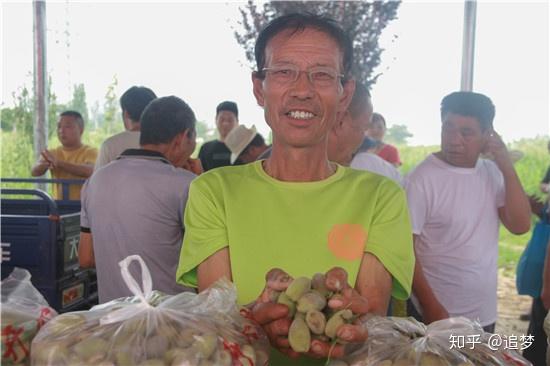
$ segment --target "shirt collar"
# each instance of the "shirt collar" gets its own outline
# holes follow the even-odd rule
[[[166,159],[166,157],[161,153],[156,151],[143,149],[128,149],[123,151],[117,159],[127,158],[129,157],[134,158],[138,158],[154,160],[158,160],[162,162],[167,164],[172,165],[170,161]]]

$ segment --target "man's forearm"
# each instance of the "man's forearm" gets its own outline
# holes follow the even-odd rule
[[[385,316],[387,312],[391,295],[392,285],[392,277],[377,257],[370,253],[365,253],[362,260],[356,282],[355,287],[359,294],[368,300],[369,308],[369,313],[374,313],[378,315]]]
[[[95,268],[95,257],[93,249],[93,238],[91,233],[87,232],[80,232],[80,238],[78,250],[79,263],[80,267],[85,268]]]
[[[200,292],[206,289],[216,281],[221,278],[224,277],[231,281],[232,281],[230,259],[228,246],[219,250],[206,259],[199,265],[197,270],[198,284],[198,290]]]
[[[93,172],[93,165],[87,164],[75,164],[63,161],[57,161],[57,168],[65,171],[69,173],[80,177],[87,178],[91,176]]]
[[[412,290],[419,302],[422,307],[430,307],[434,301],[438,302],[436,297],[426,279],[424,275],[423,270],[417,258],[415,265],[415,268],[413,281]]]
[[[31,171],[31,175],[36,177],[37,176],[41,176],[45,174],[49,167],[49,164],[46,162],[38,162],[38,163],[34,165]]]
[[[413,281],[413,292],[418,300],[422,308],[423,320],[426,324],[450,317],[447,311],[439,301],[435,295],[424,275],[422,267],[417,258],[415,266],[415,271]]]
[[[521,234],[527,232],[530,228],[530,220],[531,210],[527,196],[524,191],[516,172],[511,163],[499,167],[504,177],[505,191],[505,205],[501,219],[508,230],[515,234]]]

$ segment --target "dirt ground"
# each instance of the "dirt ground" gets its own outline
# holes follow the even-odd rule
[[[519,336],[527,334],[528,325],[528,321],[523,321],[519,319],[520,315],[530,312],[532,298],[528,296],[521,296],[517,294],[514,275],[503,271],[499,271],[499,277],[497,294],[498,296],[498,319],[496,325],[496,329],[495,333],[503,335],[514,335]]]

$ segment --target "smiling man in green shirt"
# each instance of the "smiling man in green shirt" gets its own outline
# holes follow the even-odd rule
[[[258,69],[252,76],[254,94],[259,105],[264,108],[265,118],[273,133],[273,151],[268,159],[241,166],[220,168],[202,175],[192,183],[184,220],[186,230],[177,275],[178,282],[203,290],[222,277],[230,278],[236,284],[239,304],[249,304],[257,299],[265,285],[265,274],[277,266],[294,277],[312,275],[338,266],[346,270],[356,294],[368,303],[368,312],[385,315],[391,295],[401,299],[407,298],[410,292],[414,266],[411,232],[404,192],[396,183],[372,173],[356,171],[329,161],[327,157],[327,140],[329,132],[346,110],[354,92],[355,82],[349,75],[353,56],[351,40],[334,21],[313,15],[292,14],[275,19],[258,36],[255,53]],[[277,352],[272,353],[269,365],[321,365],[330,350],[331,345],[314,339],[309,353],[297,359],[288,358],[298,356],[288,345],[288,308],[280,303],[253,307],[254,317],[264,328]],[[337,336],[349,342],[362,342],[367,336],[361,324],[340,327]]]

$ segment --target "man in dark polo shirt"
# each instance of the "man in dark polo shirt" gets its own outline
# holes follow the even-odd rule
[[[149,268],[153,282],[152,288],[172,295],[188,289],[175,283],[175,277],[183,235],[183,212],[187,201],[189,184],[195,177],[194,173],[175,167],[178,161],[189,158],[195,147],[195,114],[182,99],[172,96],[155,99],[144,110],[141,119],[140,149],[126,149],[116,160],[95,172],[82,188],[81,232],[79,250],[79,259],[81,267],[96,267],[97,271],[100,303],[132,295],[121,277],[118,262],[130,255],[137,254],[141,256]],[[141,275],[137,267],[129,269],[140,284]]]
[[[202,146],[198,155],[201,161],[202,166],[205,172],[206,171],[219,167],[231,165],[230,160],[231,152],[225,144],[224,141],[230,131],[238,125],[238,108],[236,103],[231,101],[225,101],[216,106],[216,124],[219,135],[219,139],[207,142]]]

